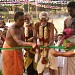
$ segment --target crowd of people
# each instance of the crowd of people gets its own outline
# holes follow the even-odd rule
[[[69,51],[69,47],[75,46],[75,33],[74,35],[75,29],[75,17],[75,2],[69,2],[67,6],[67,7],[69,13],[69,17],[64,21],[64,30],[62,34],[58,34],[58,30],[55,28],[53,23],[51,22],[49,22],[49,17],[48,12],[44,11],[43,10],[40,14],[39,12],[39,21],[35,23],[33,21],[31,15],[25,12],[20,11],[15,13],[14,18],[14,22],[8,29],[7,26],[3,22],[5,21],[1,21],[0,24],[1,27],[5,29],[2,32],[0,29],[0,48],[11,48],[11,50],[3,50],[1,51],[2,55],[2,71],[3,75],[23,75],[23,72],[27,71],[27,75],[44,75],[44,72],[47,68],[48,70],[50,75],[74,75],[75,73],[75,66],[74,68],[75,62],[74,63],[75,55],[75,51],[74,49],[70,49]],[[58,48],[59,49],[53,48],[48,48],[48,46],[64,46],[67,50],[62,49]],[[32,48],[20,48],[16,49],[15,47],[21,47],[24,46],[32,46]],[[54,34],[54,31],[56,31],[56,34]],[[65,40],[69,41],[65,43]],[[13,46],[15,48],[12,50]]]

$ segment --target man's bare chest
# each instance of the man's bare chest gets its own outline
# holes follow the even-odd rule
[[[21,30],[16,30],[16,35],[20,38],[21,38],[23,34]]]

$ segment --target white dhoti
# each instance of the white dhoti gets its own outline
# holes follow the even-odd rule
[[[62,75],[75,75],[75,56],[73,57],[68,57],[65,59],[64,66],[65,70],[63,72],[64,74]],[[68,38],[67,40],[71,41],[69,42],[75,43],[75,35],[73,36]]]
[[[52,69],[57,70],[57,62],[56,57],[54,57],[51,53],[49,49],[48,56],[48,63],[46,64],[42,64],[43,55],[41,55],[41,57],[38,63],[37,68],[38,73],[42,73],[46,67],[48,67]]]
[[[62,75],[75,75],[75,57],[67,57],[65,60],[64,68],[63,73]]]

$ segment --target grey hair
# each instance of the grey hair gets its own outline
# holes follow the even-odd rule
[[[47,21],[49,18],[48,12],[44,11],[42,11],[39,15],[39,19],[46,18]]]

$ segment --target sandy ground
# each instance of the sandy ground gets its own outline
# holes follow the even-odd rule
[[[59,18],[58,17],[55,19],[53,19],[53,22],[55,26],[58,31],[58,34],[62,32],[64,27],[64,19],[65,21],[66,17],[61,18],[63,17]]]

